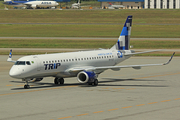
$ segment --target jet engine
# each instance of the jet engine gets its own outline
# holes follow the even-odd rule
[[[94,81],[97,77],[97,76],[94,72],[88,71],[82,71],[78,73],[77,78],[80,83],[89,83],[94,82]]]
[[[35,5],[31,5],[31,6],[34,10],[37,6]]]
[[[32,79],[32,82],[39,82],[43,80],[43,78],[36,78]]]

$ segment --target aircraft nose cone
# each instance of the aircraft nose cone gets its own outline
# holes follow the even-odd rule
[[[12,67],[10,71],[9,70],[9,75],[14,78],[20,78],[21,74],[21,73],[20,69],[16,68],[17,67]]]

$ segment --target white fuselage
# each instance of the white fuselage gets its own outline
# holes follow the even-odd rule
[[[123,52],[131,52],[130,50],[122,51],[121,57],[118,56],[118,50],[113,50],[109,49],[107,50],[100,50],[76,52],[64,53],[48,54],[38,55],[26,56],[19,59],[16,61],[25,61],[25,64],[28,60],[30,63],[30,65],[26,64],[20,65],[13,65],[9,73],[10,76],[14,78],[23,79],[41,78],[46,77],[51,77],[49,76],[56,77],[63,77],[61,78],[70,77],[76,77],[78,73],[74,72],[72,73],[68,71],[71,68],[75,68],[82,67],[80,68],[92,67],[111,66],[113,66],[121,62],[130,57],[131,56],[123,56]],[[97,70],[99,71],[94,71],[98,74],[104,71],[105,70]]]
[[[42,8],[47,7],[54,7],[60,5],[55,1],[12,1],[14,2],[10,1],[6,1],[4,2],[8,5],[11,5],[15,7],[25,7],[30,8],[30,7],[34,8],[41,7],[39,8],[44,7]]]

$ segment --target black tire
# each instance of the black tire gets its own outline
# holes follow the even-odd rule
[[[29,89],[31,87],[28,85],[24,85],[25,90],[26,89]]]
[[[64,83],[64,79],[63,78],[59,78],[61,79],[59,80],[61,85],[65,84]]]
[[[94,81],[94,86],[97,86],[98,84],[98,80],[96,78]]]
[[[57,84],[55,85],[59,84],[59,79],[57,78],[54,79],[54,84]]]

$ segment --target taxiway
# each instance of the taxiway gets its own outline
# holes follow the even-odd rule
[[[8,73],[13,63],[6,62],[8,55],[0,55],[0,104],[0,120],[49,120],[56,120],[60,119],[67,120],[90,120],[94,119],[99,120],[127,120],[131,119],[136,120],[140,120],[144,119],[147,120],[162,120],[179,119],[180,117],[179,110],[180,112],[180,67],[179,65],[180,57],[174,57],[171,63],[165,66],[145,67],[140,70],[135,70],[130,68],[122,69],[119,71],[108,70],[98,76],[99,85],[96,87],[78,83],[76,78],[71,78],[65,79],[65,86],[55,86],[53,83],[53,78],[46,78],[42,81],[38,83],[30,83],[31,87],[30,89],[24,89],[23,87],[24,83],[20,80],[9,77]],[[120,65],[159,63],[166,62],[171,57],[131,57],[131,58],[119,64]],[[22,56],[13,55],[13,59],[17,59]]]

